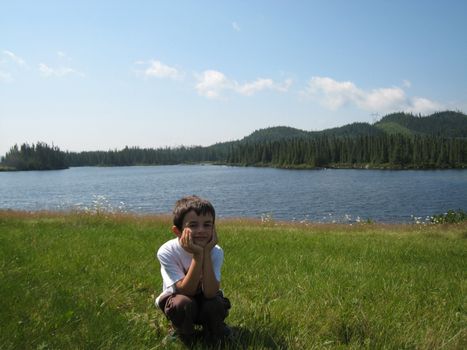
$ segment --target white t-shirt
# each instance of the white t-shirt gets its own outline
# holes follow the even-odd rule
[[[177,237],[163,244],[159,249],[157,253],[157,257],[161,265],[161,272],[163,283],[162,293],[156,298],[156,305],[164,297],[176,292],[175,287],[176,282],[184,278],[191,264],[193,255],[182,248]],[[224,254],[222,248],[217,245],[211,250],[211,256],[215,277],[220,283],[221,277],[221,270]]]

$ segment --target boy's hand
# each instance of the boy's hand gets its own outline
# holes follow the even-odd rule
[[[183,249],[190,253],[194,255],[203,255],[204,251],[202,247],[198,245],[196,245],[193,241],[191,229],[187,227],[183,231],[182,235],[180,238],[180,243]]]
[[[218,239],[216,229],[214,225],[213,230],[213,234],[211,239],[204,248],[205,253],[206,252],[210,252],[218,242]]]

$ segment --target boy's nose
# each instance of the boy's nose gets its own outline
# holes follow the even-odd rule
[[[192,233],[195,234],[195,235],[203,232],[203,228],[201,227],[197,227],[192,229]]]

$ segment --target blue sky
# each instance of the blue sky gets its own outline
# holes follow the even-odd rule
[[[242,138],[256,129],[279,125],[285,125],[307,130],[320,130],[357,121],[370,122],[390,112],[403,111],[426,114],[445,109],[467,111],[467,1],[376,1],[65,1],[1,1],[0,6],[0,156],[16,143],[43,141],[69,151],[119,149],[125,146],[155,147],[185,145],[205,145]]]

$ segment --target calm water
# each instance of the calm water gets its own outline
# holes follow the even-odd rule
[[[93,209],[98,208],[143,213],[169,213],[176,199],[189,194],[197,194],[212,200],[220,217],[235,217],[239,216],[287,220],[328,222],[337,221],[352,221],[370,218],[379,222],[405,222],[412,221],[411,215],[423,217],[453,209],[467,210],[467,170],[406,171],[352,170],[285,170],[281,169],[191,165],[178,165],[174,166],[118,167],[107,168],[87,167],[56,171],[10,172],[0,172],[0,209],[41,210]]]

